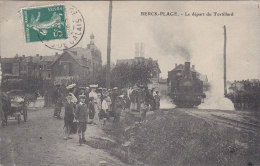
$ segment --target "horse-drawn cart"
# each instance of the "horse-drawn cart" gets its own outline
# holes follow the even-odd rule
[[[27,121],[27,104],[24,93],[22,90],[13,90],[6,92],[6,94],[3,94],[2,99],[3,108],[4,116],[4,121],[3,119],[2,125],[7,125],[8,118],[13,118],[17,120],[18,124],[20,123],[23,118],[24,123],[25,122]]]

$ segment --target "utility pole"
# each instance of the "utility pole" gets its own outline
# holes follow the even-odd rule
[[[112,0],[110,0],[109,6],[109,10],[108,25],[108,31],[107,46],[107,64],[106,79],[106,88],[108,88],[109,90],[110,86],[110,61],[111,45],[111,30],[112,14]]]
[[[226,27],[224,24],[224,96],[228,95],[227,94],[226,79],[226,39],[227,41],[226,32]]]

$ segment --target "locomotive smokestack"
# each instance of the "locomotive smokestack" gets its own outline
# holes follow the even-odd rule
[[[185,62],[185,68],[184,69],[186,78],[190,78],[190,62]]]

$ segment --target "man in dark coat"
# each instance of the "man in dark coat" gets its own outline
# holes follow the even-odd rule
[[[86,87],[85,92],[86,99],[85,103],[88,105],[90,100],[89,97],[90,90],[89,87]]]
[[[54,115],[52,115],[56,118],[61,119],[60,112],[61,114],[62,102],[62,93],[60,87],[60,85],[56,85],[56,91],[55,89],[53,97],[54,99],[55,104]]]
[[[85,97],[86,99],[85,95],[80,95],[79,98],[80,100],[76,107],[75,116],[75,118],[78,122],[78,128],[79,142],[80,146],[83,142],[84,144],[86,143],[85,134],[87,126],[88,116],[88,112],[89,114],[87,104],[85,104]]]
[[[70,94],[66,97],[65,108],[64,121],[65,135],[64,140],[71,139],[70,135],[71,129],[73,123],[74,115],[74,103],[72,101],[72,95]]]
[[[93,97],[91,97],[90,96],[88,105],[89,113],[89,124],[92,124],[93,122],[93,121],[95,114],[95,108],[94,104]]]

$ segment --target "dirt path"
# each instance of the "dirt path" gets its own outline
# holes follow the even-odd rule
[[[73,139],[69,140],[63,140],[63,120],[57,120],[52,117],[53,111],[52,109],[38,109],[35,111],[28,111],[28,122],[19,124],[19,126],[15,120],[10,120],[8,126],[4,128],[0,127],[0,166],[9,166],[7,165],[18,166],[43,165],[49,166],[53,165],[58,166],[95,166],[101,161],[106,161],[109,165],[124,165],[123,163],[103,150],[91,148],[89,145],[78,146],[78,139],[77,135],[72,135]],[[104,136],[104,132],[96,126],[88,126],[87,133],[87,139],[93,136],[97,137]]]

